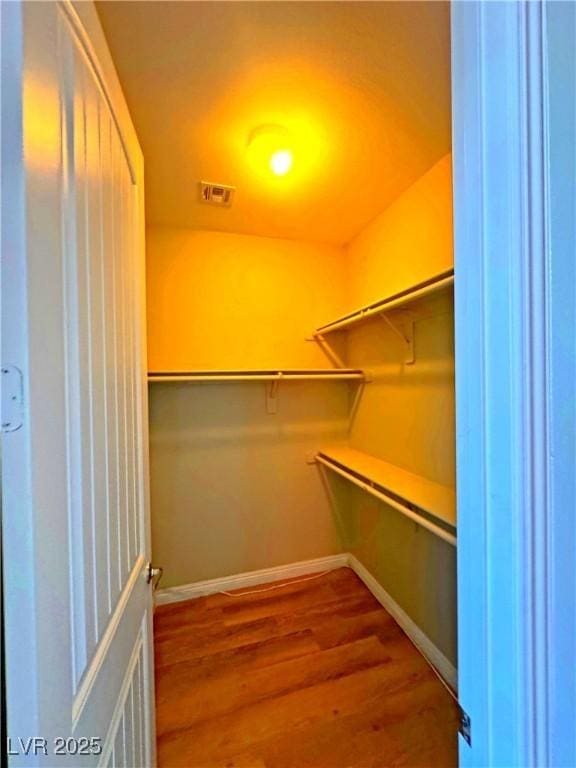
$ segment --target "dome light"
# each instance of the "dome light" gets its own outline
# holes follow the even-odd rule
[[[282,176],[289,172],[292,166],[293,159],[291,151],[287,149],[280,149],[273,153],[270,159],[270,167],[274,174],[278,176]]]
[[[294,159],[289,132],[281,126],[273,125],[264,125],[253,130],[249,137],[247,145],[250,162],[257,173],[270,176],[282,177],[289,173],[293,166]]]

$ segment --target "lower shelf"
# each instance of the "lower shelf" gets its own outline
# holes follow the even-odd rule
[[[456,545],[456,501],[454,489],[434,482],[357,450],[346,446],[336,446],[320,450],[315,459],[328,469],[343,477],[383,501],[452,545]]]

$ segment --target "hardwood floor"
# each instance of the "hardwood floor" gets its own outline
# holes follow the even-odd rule
[[[398,766],[446,768],[457,765],[457,710],[452,698],[398,626],[350,569],[342,568],[306,582],[289,581],[273,591],[235,598],[219,594],[157,608],[155,615],[155,638],[158,760],[160,768],[380,768]]]

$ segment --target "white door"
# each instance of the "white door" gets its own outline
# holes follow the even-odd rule
[[[92,3],[2,3],[2,306],[3,538],[8,746],[12,765],[149,766],[154,764],[151,590],[146,578],[149,549],[144,321],[142,157]]]

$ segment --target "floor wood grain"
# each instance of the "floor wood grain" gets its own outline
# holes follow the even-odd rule
[[[451,768],[457,765],[457,710],[452,698],[402,631],[350,569],[344,567],[305,582],[289,581],[264,594],[259,587],[242,596],[215,595],[157,608],[155,615],[155,640],[158,756],[159,768],[396,768]]]

